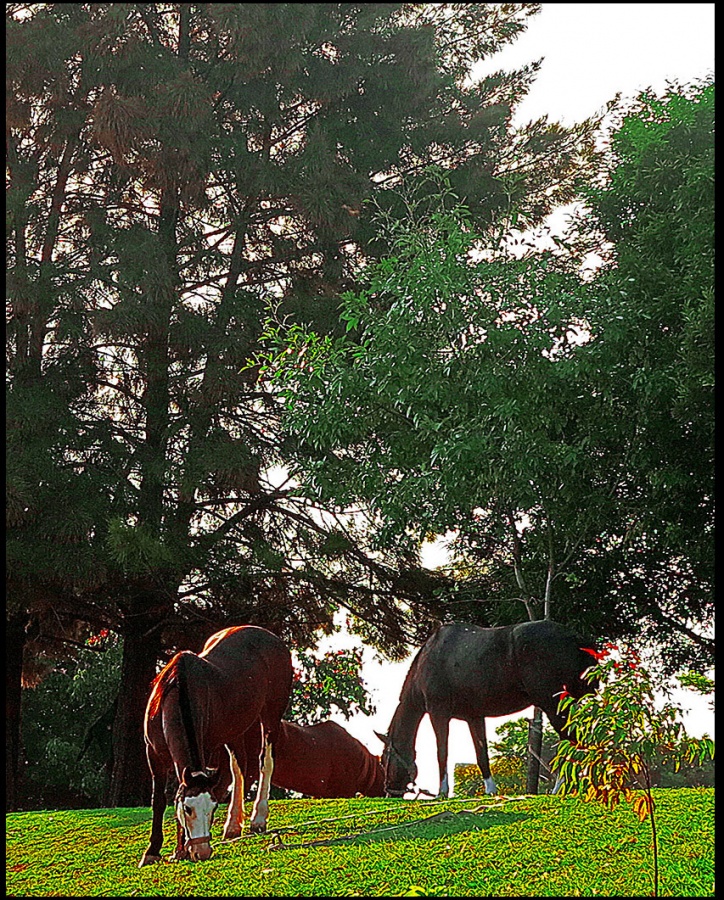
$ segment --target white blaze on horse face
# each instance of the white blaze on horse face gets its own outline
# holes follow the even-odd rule
[[[211,858],[210,834],[213,817],[217,804],[207,791],[199,794],[185,797],[177,802],[177,816],[186,834],[187,842],[196,839],[207,838],[206,843],[200,841],[196,844],[189,847],[189,852],[193,860],[205,860]]]
[[[250,822],[251,832],[265,832],[268,816],[268,802],[274,765],[273,760],[271,746],[265,738],[263,763],[260,774],[259,784]]]

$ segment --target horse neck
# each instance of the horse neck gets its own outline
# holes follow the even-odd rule
[[[416,688],[407,680],[403,687],[398,706],[394,714],[387,734],[396,750],[409,758],[413,758],[416,734],[422,718],[425,713],[424,703]]]
[[[370,797],[385,797],[385,778],[384,769],[382,765],[381,758],[370,754],[366,762],[366,767],[365,772],[366,778],[363,790]]]

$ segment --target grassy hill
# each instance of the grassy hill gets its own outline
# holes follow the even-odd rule
[[[213,831],[214,858],[204,863],[164,863],[137,869],[150,832],[151,809],[129,809],[14,813],[7,816],[7,892],[9,896],[386,896],[420,892],[432,896],[639,896],[652,894],[651,830],[648,822],[640,823],[628,805],[612,811],[573,798],[539,797],[430,801],[374,800],[291,800],[270,802],[269,833],[224,844],[219,840],[226,810],[220,809]],[[684,897],[714,895],[714,789],[656,790],[661,895]],[[175,826],[170,808],[166,815],[163,853],[167,858],[175,844]]]

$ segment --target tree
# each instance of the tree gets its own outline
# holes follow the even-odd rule
[[[659,645],[666,669],[671,672],[690,664],[706,669],[713,655],[713,642],[704,629],[713,622],[714,504],[713,482],[714,242],[714,83],[710,80],[684,87],[672,85],[659,97],[647,90],[618,110],[605,161],[604,178],[584,191],[589,209],[580,224],[604,259],[602,270],[592,284],[589,323],[596,338],[590,345],[591,377],[618,412],[621,427],[629,434],[626,473],[620,491],[626,503],[616,532],[609,532],[601,597],[606,604],[624,595],[637,611],[643,637]]]
[[[270,362],[268,373],[286,392],[286,426],[299,442],[298,468],[310,494],[326,503],[369,503],[378,546],[403,543],[412,555],[425,537],[455,529],[461,590],[439,605],[441,618],[461,616],[487,625],[519,620],[519,600],[531,617],[550,612],[592,634],[655,641],[662,623],[667,629],[660,656],[669,673],[684,663],[700,668],[710,664],[714,643],[701,632],[713,615],[711,568],[712,493],[711,356],[707,328],[713,285],[711,261],[711,106],[713,86],[651,99],[624,117],[606,158],[611,181],[589,191],[591,223],[609,226],[612,261],[590,284],[582,279],[570,253],[533,252],[511,260],[475,229],[468,212],[437,173],[437,191],[403,193],[409,216],[389,226],[390,255],[367,269],[362,290],[345,294],[341,317],[354,337],[331,338],[292,327],[281,340],[283,355]],[[662,260],[655,241],[668,224],[672,203],[676,210]],[[627,222],[620,232],[610,223]]]
[[[441,617],[461,615],[489,624],[519,620],[522,601],[531,619],[549,610],[554,581],[559,580],[556,612],[567,611],[585,625],[586,611],[565,604],[571,590],[560,580],[584,541],[591,541],[619,475],[614,469],[605,477],[594,449],[606,438],[605,419],[596,396],[582,396],[578,379],[584,347],[578,337],[585,310],[585,293],[576,274],[550,253],[520,259],[490,258],[472,262],[471,254],[487,244],[475,231],[465,208],[456,204],[443,173],[431,173],[440,190],[434,203],[429,188],[406,198],[412,214],[406,223],[392,223],[392,255],[367,269],[363,290],[345,295],[342,317],[360,339],[321,337],[298,328],[289,331],[282,355],[268,369],[287,397],[286,426],[300,442],[299,467],[306,475],[309,492],[322,503],[368,502],[379,522],[375,535],[378,547],[403,542],[411,555],[427,535],[458,529],[457,546],[465,551],[461,568],[474,571],[474,590],[484,592],[483,607],[464,593],[439,605]],[[588,507],[580,505],[581,492],[587,493]]]
[[[342,603],[362,630],[387,651],[400,653],[423,616],[406,616],[397,599],[413,604],[436,584],[394,553],[372,558],[347,521],[318,514],[290,481],[273,480],[273,468],[292,452],[278,430],[274,400],[247,361],[257,348],[264,308],[272,297],[281,312],[325,330],[334,329],[339,289],[354,285],[365,258],[386,252],[363,201],[374,194],[395,215],[393,184],[414,180],[431,161],[445,167],[482,228],[493,227],[509,214],[536,222],[557,202],[569,199],[590,147],[591,123],[568,130],[543,119],[517,131],[510,124],[513,108],[529,87],[538,65],[466,84],[470,65],[517,36],[538,5],[422,4],[149,4],[8,4],[9,191],[9,405],[16,428],[13,448],[25,446],[31,421],[45,447],[42,473],[33,452],[14,454],[9,481],[11,529],[10,575],[22,614],[33,609],[28,583],[33,580],[44,603],[123,636],[122,689],[114,730],[115,758],[112,803],[143,799],[141,713],[162,647],[189,648],[229,621],[263,624],[302,647],[311,646]],[[28,355],[43,407],[24,388],[22,369]],[[57,533],[71,528],[74,553],[64,553]],[[54,531],[46,515],[60,496]],[[50,551],[39,569],[34,559],[45,545]]]

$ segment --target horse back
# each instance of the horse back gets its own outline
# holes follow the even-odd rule
[[[204,733],[199,735],[201,754],[216,757],[224,744],[240,745],[243,735],[256,721],[263,720],[275,738],[289,697],[292,679],[292,665],[289,651],[280,639],[267,630],[251,626],[240,626],[225,629],[211,637],[200,654],[184,651],[176,654],[154,680],[146,711],[145,732],[149,753],[166,763],[177,751],[172,746],[186,731],[180,706],[179,672],[183,668],[183,681],[188,699],[189,714],[195,724],[204,722]]]
[[[436,712],[465,720],[487,716],[503,715],[518,711],[529,705],[528,694],[517,667],[511,638],[512,626],[486,628],[465,624],[452,624],[441,627],[420,650],[415,661],[414,687],[423,695],[427,712]]]
[[[276,786],[319,798],[353,797],[358,792],[368,796],[384,796],[383,772],[380,761],[364,745],[336,723],[328,721],[309,726],[301,726],[295,723],[283,721],[275,751],[275,763],[272,781]],[[247,743],[247,757],[250,763],[259,752],[260,739],[255,729],[251,729]]]
[[[291,687],[293,669],[289,650],[278,637],[265,629],[254,626],[233,626],[213,635],[206,643],[198,658],[213,668],[217,682],[225,684],[227,705],[248,709],[269,706],[274,716],[278,710],[280,719],[287,704]]]

